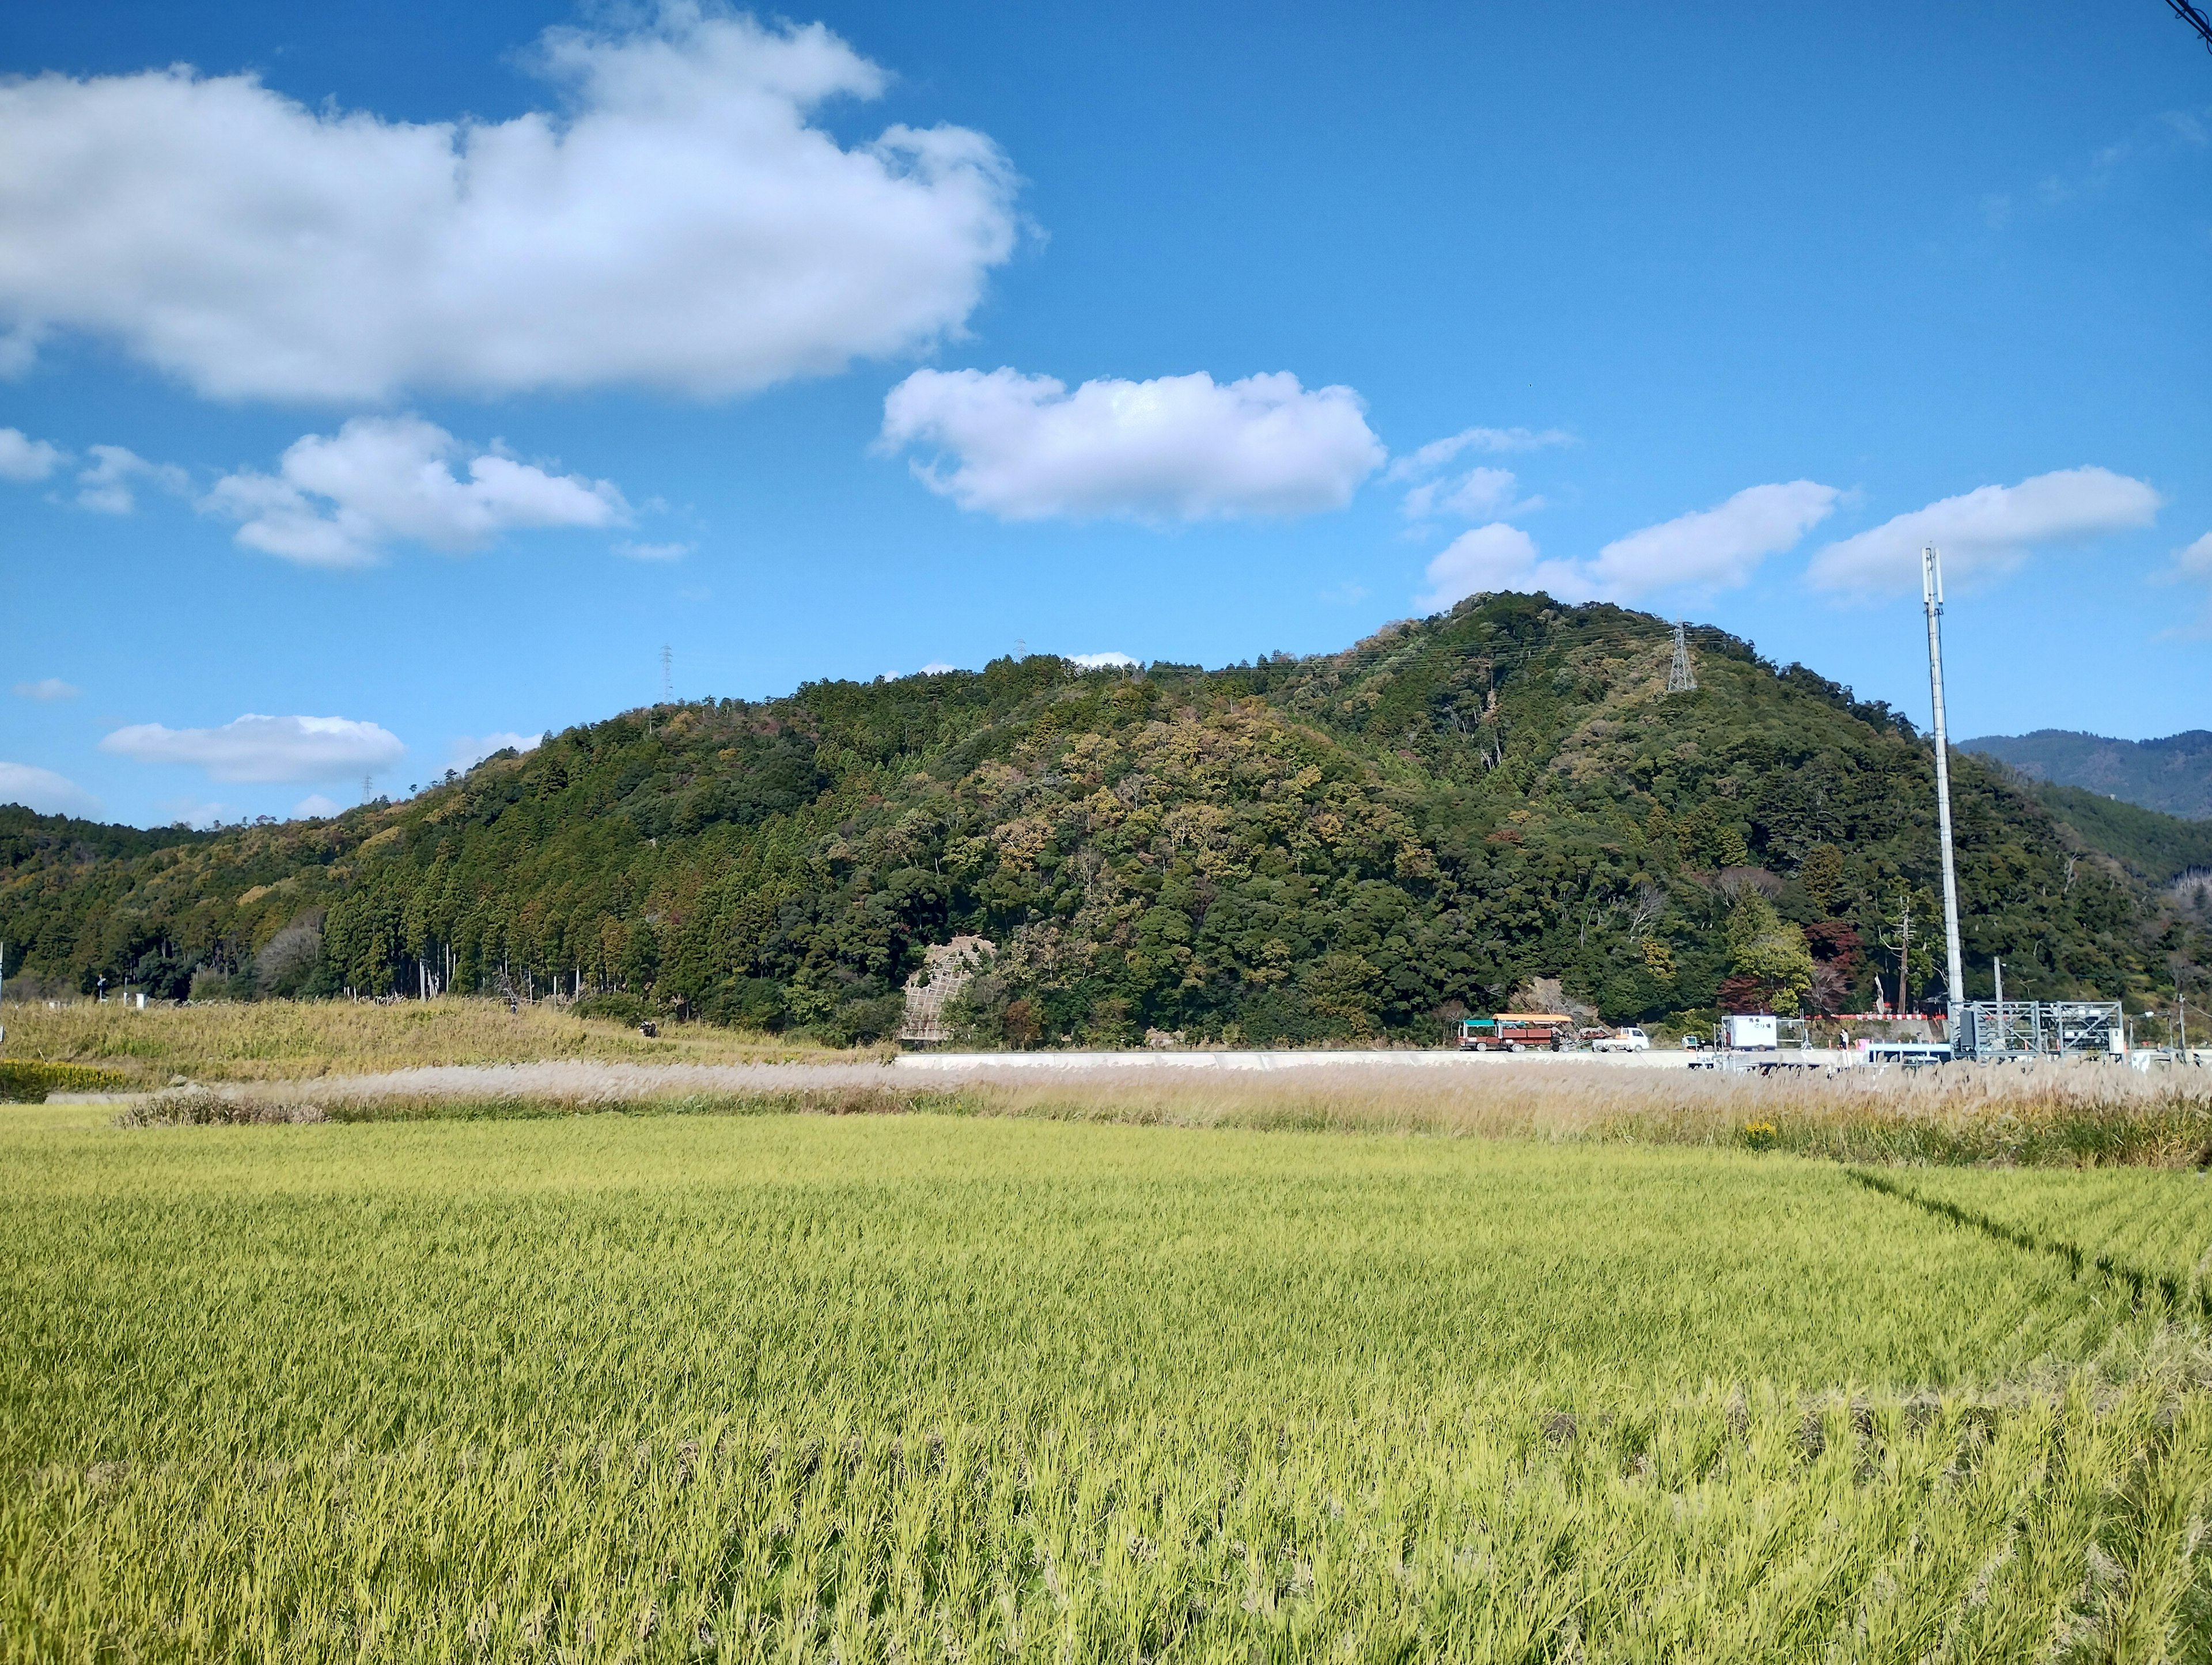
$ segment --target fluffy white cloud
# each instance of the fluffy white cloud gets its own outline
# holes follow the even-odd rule
[[[628,33],[549,30],[531,63],[557,89],[560,109],[497,122],[407,123],[296,102],[244,76],[205,77],[185,67],[86,80],[52,74],[0,85],[0,368],[27,365],[40,338],[58,329],[99,335],[214,398],[380,399],[411,386],[494,393],[629,383],[722,396],[917,348],[957,331],[1015,242],[1014,175],[990,139],[965,128],[896,126],[848,149],[811,119],[827,100],[878,96],[886,76],[822,26],[769,27],[683,0],[665,0],[651,22]]]
[[[247,471],[224,477],[201,501],[202,509],[241,521],[235,538],[242,545],[308,565],[354,567],[374,561],[382,545],[404,538],[451,552],[478,548],[510,528],[605,527],[628,519],[629,507],[612,483],[550,473],[492,451],[472,456],[446,431],[416,416],[349,420],[335,437],[306,435],[286,450],[275,476]],[[456,477],[453,465],[465,461],[467,478]]]
[[[1831,514],[1841,493],[1837,489],[1806,480],[1747,488],[1712,509],[1691,513],[1631,533],[1604,546],[1588,568],[1593,588],[1610,599],[1632,599],[1680,584],[1720,589],[1746,584],[1765,557],[1793,548],[1810,528]]]
[[[482,736],[460,736],[454,738],[449,748],[447,767],[465,772],[496,751],[510,748],[520,752],[529,751],[541,744],[542,734],[524,735],[517,732],[495,731]]]
[[[613,552],[625,558],[644,562],[664,562],[678,561],[694,550],[695,545],[678,542],[654,544],[624,541],[613,545]]]
[[[2075,543],[2152,523],[2163,501],[2148,483],[2092,466],[2041,474],[2009,487],[1991,484],[1893,518],[1879,526],[1823,548],[1812,559],[1807,574],[1815,588],[1867,595],[1895,591],[1917,592],[1922,548],[1931,544],[1942,551],[1947,579],[1998,574],[2016,568],[2036,546]]]
[[[88,447],[94,461],[77,476],[78,490],[76,500],[79,507],[97,513],[126,515],[135,512],[137,484],[144,482],[179,495],[189,492],[191,481],[184,470],[174,465],[152,463],[120,446],[97,444]]]
[[[103,812],[100,801],[63,775],[43,768],[0,761],[0,804],[18,804],[38,813],[96,818]]]
[[[914,465],[917,478],[963,507],[1015,521],[1058,516],[1121,516],[1153,522],[1251,516],[1289,516],[1342,507],[1386,454],[1365,422],[1364,404],[1348,386],[1304,389],[1291,373],[1262,374],[1221,385],[1204,373],[1141,381],[1097,379],[1070,392],[1058,380],[1000,370],[916,371],[887,396],[882,442],[886,450],[932,447],[939,455]]]
[[[293,816],[298,818],[327,818],[341,813],[343,806],[323,793],[311,793],[294,806]]]
[[[18,428],[0,427],[0,479],[16,483],[33,483],[46,478],[68,459],[67,453],[47,441],[31,440]]]
[[[1086,669],[1106,668],[1136,668],[1140,662],[1127,653],[1115,651],[1067,655],[1071,663]]]
[[[52,702],[76,697],[81,691],[77,687],[58,678],[50,677],[34,681],[20,682],[13,685],[13,691],[16,696],[41,702]]]
[[[927,676],[934,676],[946,674],[955,671],[958,667],[946,662],[939,661],[933,661],[921,667],[918,674]]]
[[[158,724],[134,725],[112,732],[100,742],[101,750],[145,763],[193,764],[204,768],[213,780],[234,781],[282,781],[331,780],[380,772],[398,763],[406,749],[398,738],[374,723],[337,717],[273,716],[248,714],[217,728],[172,729]]]
[[[1840,493],[1809,480],[1747,488],[1713,509],[1692,513],[1629,534],[1606,544],[1592,560],[1540,559],[1534,539],[1515,526],[1497,522],[1475,528],[1451,542],[1428,566],[1429,588],[1417,601],[1430,610],[1443,609],[1471,594],[1498,590],[1544,591],[1564,601],[1630,600],[1679,585],[1726,588],[1747,583],[1765,556],[1793,548],[1807,530],[1831,513]]]
[[[1595,599],[1585,572],[1575,562],[1540,560],[1536,544],[1525,532],[1509,525],[1496,522],[1464,532],[1430,562],[1426,570],[1429,588],[1417,598],[1417,605],[1431,611],[1442,611],[1469,595],[1497,591],[1546,591],[1561,599],[1576,602]]]

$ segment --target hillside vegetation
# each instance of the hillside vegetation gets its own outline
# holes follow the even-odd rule
[[[849,1042],[885,1034],[925,945],[973,932],[999,950],[951,1012],[966,1036],[982,1043],[1134,1042],[1152,1029],[1259,1044],[1357,1036],[1432,1040],[1462,1007],[1491,1008],[1541,978],[1614,1020],[1680,1020],[1718,1008],[1861,1010],[1880,969],[1893,997],[1898,918],[1911,909],[1913,995],[1934,992],[1937,925],[1931,750],[1905,719],[1800,666],[1776,667],[1718,631],[1694,632],[1699,690],[1667,695],[1668,626],[1650,615],[1502,593],[1382,632],[1340,655],[1089,672],[1054,657],[995,660],[981,672],[805,686],[787,699],[666,704],[560,733],[398,804],[210,836],[144,835],[139,848],[16,810],[0,820],[0,919],[11,969],[70,989],[128,978],[162,996],[488,990],[581,993],[613,1016],[660,1011]],[[1998,952],[2021,994],[2149,991],[2212,956],[2207,929],[2007,774],[1963,755],[1954,773],[1970,991]]]
[[[2179,817],[2212,818],[2212,732],[2196,730],[2141,742],[2064,730],[2039,730],[2022,736],[1990,736],[1964,742],[1965,748],[1997,758],[2033,779],[2074,787]]]

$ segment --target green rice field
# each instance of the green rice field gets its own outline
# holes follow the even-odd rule
[[[2212,1188],[2189,1172],[1858,1170],[1771,1152],[922,1116],[660,1116],[117,1129],[92,1105],[0,1109],[0,1651],[21,1660],[1657,1661],[2212,1658],[2212,1375],[2201,1297]]]

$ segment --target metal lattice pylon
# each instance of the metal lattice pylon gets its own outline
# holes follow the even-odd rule
[[[1697,686],[1687,647],[1685,622],[1677,621],[1673,627],[1673,653],[1666,691],[1671,693],[1696,691]]]

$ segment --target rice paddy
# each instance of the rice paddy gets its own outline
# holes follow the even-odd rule
[[[1869,1170],[1739,1148],[1146,1126],[1028,1116],[629,1115],[118,1129],[99,1105],[0,1109],[0,1649],[35,1659],[1593,1660],[2203,1658],[2212,1653],[2212,1364],[2193,1282],[2212,1221],[2204,1184],[2188,1173]]]

